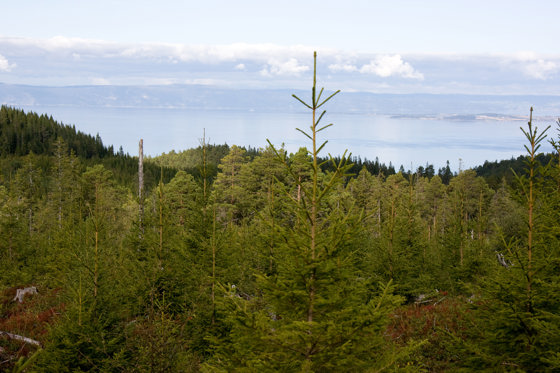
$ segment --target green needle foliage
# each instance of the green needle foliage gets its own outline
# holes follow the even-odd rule
[[[319,371],[323,372],[358,371],[391,366],[396,358],[391,343],[384,338],[383,333],[389,313],[402,299],[393,295],[392,284],[377,284],[370,278],[357,275],[357,263],[364,248],[355,238],[359,236],[363,214],[356,209],[337,202],[336,189],[349,175],[350,164],[345,154],[338,162],[329,156],[334,172],[322,174],[319,154],[327,142],[318,143],[318,134],[332,125],[319,126],[326,111],[317,116],[317,110],[335,95],[338,91],[321,101],[323,88],[316,95],[316,67],[314,71],[311,104],[295,98],[312,111],[312,123],[308,131],[297,129],[312,141],[307,160],[312,170],[309,182],[303,182],[284,152],[274,149],[278,160],[287,170],[296,184],[292,187],[278,183],[290,200],[288,212],[290,218],[274,225],[277,239],[274,249],[276,274],[256,273],[257,292],[250,294],[233,285],[223,287],[224,295],[221,307],[231,331],[226,341],[220,341],[214,360],[206,366],[209,371]]]
[[[526,175],[516,177],[520,187],[520,200],[525,210],[525,237],[519,235],[509,238],[503,237],[500,253],[504,259],[501,264],[495,260],[493,271],[482,284],[479,297],[474,304],[476,324],[472,330],[473,334],[466,345],[472,356],[467,362],[470,369],[509,371],[556,371],[560,369],[558,354],[550,347],[560,345],[560,308],[557,300],[560,295],[559,272],[558,240],[550,234],[547,225],[557,226],[558,222],[549,220],[553,214],[558,219],[558,211],[551,211],[546,192],[547,186],[553,179],[545,178],[548,167],[540,167],[536,159],[538,150],[546,136],[547,128],[541,132],[529,120],[527,130],[521,129],[527,140]]]

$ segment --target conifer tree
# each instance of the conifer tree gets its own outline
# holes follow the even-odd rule
[[[480,256],[483,236],[485,232],[482,227],[486,218],[486,212],[489,199],[492,193],[485,181],[472,170],[464,170],[451,180],[449,187],[450,214],[448,217],[450,223],[448,235],[452,250],[449,263],[454,267],[466,267],[467,264],[476,266],[477,261]],[[465,271],[465,268],[460,268],[459,271]]]
[[[108,370],[119,360],[117,356],[123,343],[122,321],[131,311],[126,301],[129,297],[125,284],[129,284],[129,271],[124,271],[121,253],[123,235],[133,218],[137,216],[137,205],[127,205],[125,200],[135,201],[130,192],[115,187],[112,174],[101,165],[97,165],[86,170],[82,175],[81,184],[82,190],[81,203],[85,206],[84,216],[60,230],[61,239],[57,242],[57,249],[61,251],[57,265],[55,285],[61,288],[60,297],[67,307],[63,315],[49,333],[49,343],[37,361],[39,371],[64,371]]]
[[[78,198],[78,192],[77,188],[78,182],[78,177],[77,160],[72,152],[69,156],[67,146],[63,139],[59,138],[55,143],[54,164],[52,168],[52,172],[54,177],[52,188],[50,195],[50,199],[54,205],[54,209],[56,212],[56,220],[58,228],[61,230],[66,222],[71,223],[70,216],[77,212],[72,210],[74,200]]]
[[[277,272],[271,275],[257,274],[257,290],[251,293],[237,286],[224,286],[225,294],[222,310],[231,329],[229,337],[218,344],[215,359],[207,365],[208,370],[319,371],[355,371],[375,367],[381,368],[391,365],[395,358],[389,342],[384,339],[382,331],[388,311],[401,300],[391,295],[392,285],[376,285],[371,279],[356,276],[354,270],[362,248],[356,245],[355,238],[360,228],[362,216],[355,210],[345,211],[335,204],[328,203],[329,197],[348,174],[349,165],[345,155],[339,162],[329,159],[335,171],[327,175],[322,174],[319,154],[327,142],[320,143],[318,135],[331,125],[319,126],[324,113],[317,112],[336,92],[321,101],[323,90],[316,92],[316,69],[314,69],[311,103],[307,104],[298,97],[294,97],[312,111],[312,120],[309,132],[300,130],[310,141],[309,162],[312,177],[305,185],[291,166],[285,152],[276,150],[278,158],[292,176],[300,192],[294,196],[291,188],[286,188],[286,193],[291,199],[289,210],[291,216],[290,223],[277,227],[279,240],[274,252],[280,253],[275,259]]]
[[[242,165],[247,162],[244,149],[233,145],[230,149],[229,153],[222,160],[218,166],[220,171],[214,183],[214,198],[218,206],[218,216],[221,221],[226,222],[231,226],[234,222],[238,222],[241,218],[240,207],[238,203],[243,191],[239,183],[239,175]]]
[[[22,216],[25,210],[24,204],[21,198],[7,190],[4,186],[0,186],[0,259],[0,266],[1,270],[0,279],[0,283],[9,284],[25,281],[29,281],[29,277],[23,279],[24,272],[19,269],[25,267],[20,264],[24,260],[29,253],[23,250],[29,240],[26,221]]]
[[[349,181],[348,187],[355,200],[357,206],[364,209],[364,226],[370,230],[373,238],[379,238],[381,230],[382,215],[381,212],[381,205],[383,185],[383,181],[381,175],[373,175],[364,167],[356,177]]]
[[[276,224],[281,224],[286,211],[284,207],[287,202],[287,196],[281,191],[286,185],[288,174],[284,166],[277,161],[274,150],[270,146],[265,149],[249,163],[243,165],[240,174],[240,184],[245,192],[240,197],[240,204],[243,208],[243,213],[247,221],[249,234],[258,243],[256,247],[263,248],[255,252],[254,265],[261,270],[271,274],[274,270],[274,261],[276,241]]]
[[[543,187],[547,182],[546,171],[537,162],[538,151],[546,135],[548,128],[541,132],[532,124],[532,108],[527,130],[520,128],[527,139],[526,175],[517,176],[521,192],[520,196],[525,210],[525,236],[508,237],[504,235],[500,250],[501,260],[495,260],[492,273],[481,285],[480,299],[474,304],[478,323],[472,330],[470,341],[464,345],[472,355],[469,361],[471,369],[483,369],[527,371],[557,371],[560,367],[560,357],[556,347],[560,345],[560,306],[557,300],[560,293],[559,277],[560,259],[557,249],[557,238],[553,238],[545,229],[546,191]]]

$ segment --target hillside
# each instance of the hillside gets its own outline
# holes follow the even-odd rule
[[[76,156],[85,166],[100,163],[112,170],[116,178],[125,185],[132,187],[136,182],[138,167],[137,157],[133,157],[120,151],[116,153],[112,146],[105,147],[99,135],[93,136],[76,130],[75,126],[68,126],[54,120],[52,116],[42,115],[13,108],[3,105],[0,109],[0,157],[3,163],[2,173],[7,180],[21,164],[18,158],[32,153],[44,159],[43,169],[50,167],[49,156],[53,155],[57,148],[57,140],[62,139],[66,147],[65,152]],[[158,182],[162,171],[165,180],[169,180],[175,173],[174,169],[167,167],[160,171],[160,167],[148,161],[145,165],[146,183],[150,188]]]
[[[277,89],[246,89],[222,88],[200,85],[130,86],[67,86],[59,87],[0,84],[0,103],[13,106],[47,106],[138,108],[175,108],[205,110],[226,110],[280,112],[300,112],[302,107],[290,97],[292,93],[300,95],[308,92]],[[537,107],[540,116],[554,119],[560,110],[558,96],[534,95],[476,95],[454,94],[383,94],[347,91],[330,106],[330,112],[416,116],[451,115],[465,115],[469,116],[484,115],[492,117],[514,115],[525,115],[528,107],[533,106]]]

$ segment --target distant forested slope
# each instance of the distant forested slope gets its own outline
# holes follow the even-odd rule
[[[114,155],[113,146],[105,147],[99,135],[95,137],[76,130],[75,126],[65,125],[56,121],[50,116],[37,114],[33,112],[26,113],[22,110],[2,105],[0,109],[0,154],[25,155],[31,152],[38,155],[52,153],[54,149],[54,143],[57,138],[62,138],[68,146],[78,157],[87,158],[102,158],[107,156]]]
[[[525,156],[521,156],[507,160],[493,161],[494,162],[485,161],[483,165],[477,166],[474,170],[478,176],[485,178],[488,184],[495,189],[500,186],[503,180],[510,185],[514,180],[514,173],[520,175],[523,171],[525,166],[526,158]],[[535,158],[539,165],[543,166],[549,164],[553,159],[553,154],[549,153],[547,154],[541,153]]]
[[[42,115],[3,105],[0,109],[0,157],[3,161],[2,173],[8,175],[21,166],[21,157],[32,153],[37,156],[44,157],[44,168],[48,168],[50,163],[47,157],[55,153],[57,140],[63,139],[68,154],[72,153],[86,165],[101,163],[108,168],[113,171],[116,179],[124,184],[131,186],[135,183],[138,167],[137,157],[133,157],[120,151],[115,153],[113,146],[105,146],[99,135],[93,136],[76,130],[75,126],[71,126],[55,121],[52,116]],[[176,172],[172,167],[161,167],[148,161],[145,166],[146,183],[156,185],[163,171],[164,180],[170,180]]]

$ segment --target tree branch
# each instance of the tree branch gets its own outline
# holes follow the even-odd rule
[[[41,342],[38,341],[30,338],[11,333],[3,331],[0,331],[0,336],[4,335],[11,339],[13,339],[41,347]]]

